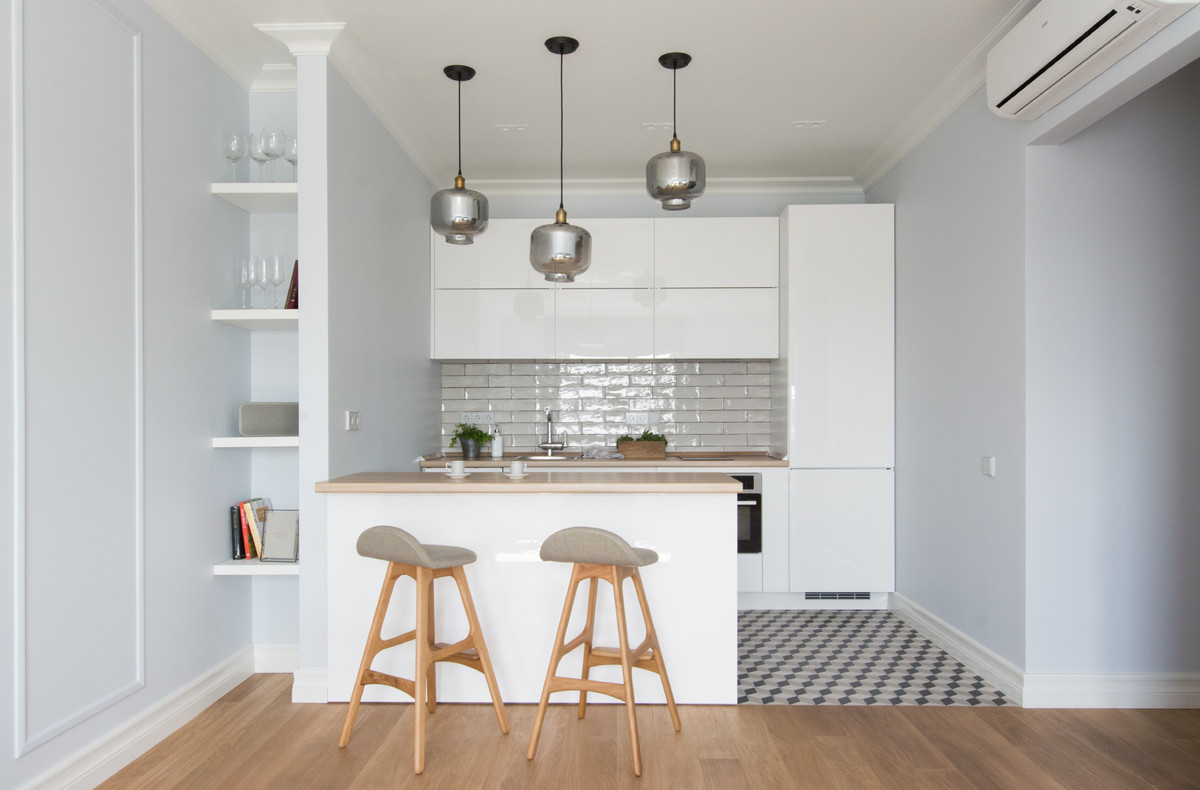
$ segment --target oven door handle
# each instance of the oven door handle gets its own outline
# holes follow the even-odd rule
[[[739,507],[744,506],[753,507],[757,507],[760,503],[756,501],[740,500],[736,503]]]

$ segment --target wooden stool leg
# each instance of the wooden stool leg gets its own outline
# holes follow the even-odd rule
[[[620,657],[625,689],[625,698],[630,736],[634,772],[636,776],[641,776],[641,767],[640,748],[636,717],[632,671],[633,667],[627,630],[622,587],[623,575],[620,568],[613,566],[611,570],[620,650]]]
[[[436,643],[435,622],[435,609],[434,580],[431,575],[429,593],[426,600],[427,606],[427,629],[428,641],[431,651]],[[436,711],[437,704],[436,691],[436,662],[430,664],[425,678],[427,687],[426,704],[428,712],[432,713]],[[413,680],[420,683],[420,674]]]
[[[453,568],[453,577],[456,582],[468,621],[471,640],[478,655],[488,687],[501,731],[506,735],[509,731],[509,724],[489,655],[466,579],[463,566]]]
[[[649,608],[639,571],[635,568],[632,574],[633,581],[642,613],[648,639],[654,655],[654,659],[663,688],[669,712],[676,732],[681,731],[681,724],[655,628],[654,628]]]
[[[381,632],[383,623],[395,584],[400,574],[396,572],[394,563],[389,563],[385,572],[385,577],[366,643],[339,741],[339,747],[345,747],[349,741],[364,689],[363,676],[369,669],[382,641]]]
[[[425,729],[426,720],[425,697],[427,688],[426,677],[431,668],[430,615],[431,608],[427,600],[432,594],[432,573],[430,569],[417,566],[416,571],[416,612],[417,616],[415,645],[416,655],[414,683],[414,770],[416,774],[422,774],[424,766]]]
[[[581,678],[586,681],[589,677],[591,651],[593,643],[595,609],[599,580],[593,576],[589,581],[589,592],[587,610],[587,617],[584,632],[582,671]],[[585,714],[588,691],[581,689],[579,693],[578,718],[583,719]]]
[[[541,696],[527,755],[527,759],[531,759],[535,756],[548,704],[551,686],[559,662],[562,656],[566,631],[568,626],[578,584],[581,580],[578,575],[578,565],[574,565],[563,610],[550,659],[545,682]]]

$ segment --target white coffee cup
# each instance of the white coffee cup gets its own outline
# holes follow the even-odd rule
[[[510,462],[508,471],[510,475],[519,476],[524,474],[526,465],[523,461],[515,460]]]
[[[445,464],[445,468],[447,469],[449,474],[457,476],[464,475],[465,473],[465,460],[455,460]]]

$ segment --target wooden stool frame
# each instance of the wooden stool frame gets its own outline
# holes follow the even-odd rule
[[[579,690],[578,718],[584,718],[588,692],[605,694],[625,702],[629,728],[634,774],[641,776],[641,757],[636,717],[632,670],[636,668],[652,671],[659,675],[674,728],[678,733],[681,725],[639,572],[638,567],[575,563],[573,569],[567,595],[537,712],[527,758],[534,759],[551,692]],[[596,647],[593,643],[598,582],[608,581],[613,589],[620,648]],[[644,621],[646,635],[642,643],[632,649],[629,644],[622,585],[627,577],[632,579]],[[585,626],[580,634],[568,642],[565,638],[579,584],[590,579]],[[580,679],[556,675],[561,659],[581,645],[584,651]],[[618,665],[622,667],[623,683],[605,682],[589,679],[589,668],[603,665]]]
[[[485,676],[501,732],[509,733],[509,724],[462,565],[439,569],[389,562],[339,741],[340,748],[348,745],[365,685],[391,686],[414,698],[414,771],[420,775],[424,770],[425,714],[436,711],[435,663],[446,661],[476,669]],[[449,576],[455,580],[469,625],[468,636],[455,644],[435,643],[433,581]],[[414,630],[385,640],[382,636],[382,627],[396,582],[402,576],[412,577],[416,583],[416,626]],[[415,640],[416,656],[414,680],[393,676],[370,669],[374,659],[382,651]]]

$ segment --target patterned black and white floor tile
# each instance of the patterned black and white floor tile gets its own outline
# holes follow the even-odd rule
[[[739,704],[841,705],[949,705],[994,706],[1014,704],[1005,695],[962,665],[889,611],[878,610],[752,610],[739,612]]]

